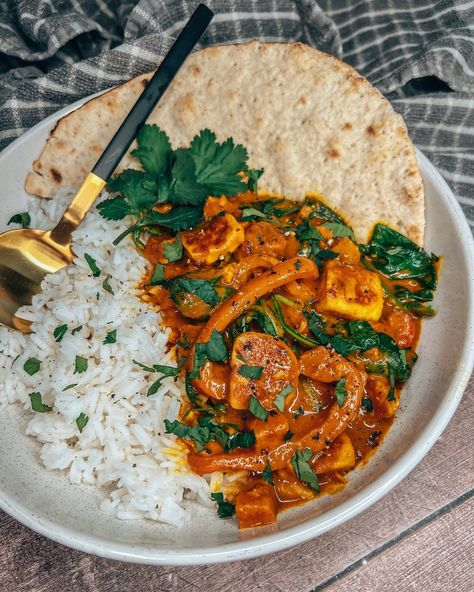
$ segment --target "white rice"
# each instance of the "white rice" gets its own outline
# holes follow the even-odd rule
[[[166,350],[167,332],[161,325],[160,316],[138,298],[136,287],[147,264],[127,239],[115,248],[111,243],[127,226],[127,222],[110,222],[103,219],[94,208],[74,234],[73,249],[77,257],[67,268],[46,277],[42,284],[43,292],[34,297],[32,305],[21,309],[18,315],[32,321],[32,334],[26,335],[0,327],[0,380],[4,387],[0,393],[0,407],[17,402],[33,413],[25,432],[41,442],[40,457],[47,470],[62,470],[72,483],[93,485],[104,492],[101,509],[122,519],[148,518],[180,527],[190,516],[187,500],[195,500],[210,506],[210,490],[208,482],[187,469],[185,452],[172,435],[165,434],[164,419],[174,420],[179,413],[182,382],[168,377],[154,396],[146,397],[147,388],[161,375],[145,372],[134,363],[134,359],[146,365],[161,364],[175,365]],[[52,228],[71,199],[70,195],[51,200],[31,199],[29,207],[32,228]],[[29,395],[40,391],[44,403],[54,408],[49,413],[32,412]],[[29,357],[41,360],[40,370],[31,377],[24,371],[23,366]],[[100,277],[94,278],[84,257],[85,252],[92,256],[101,270]],[[76,354],[88,359],[88,368],[83,374],[74,373]],[[53,337],[54,328],[68,324],[68,331],[58,344]],[[89,418],[83,433],[79,431],[76,421],[81,412]],[[116,329],[116,344],[102,344],[106,334]],[[114,295],[107,292],[101,284],[109,276]],[[83,328],[73,335],[71,331],[80,324]],[[66,386],[78,383],[65,391]]]

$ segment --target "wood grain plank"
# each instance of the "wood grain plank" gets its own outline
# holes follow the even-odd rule
[[[232,564],[183,568],[169,567],[158,568],[117,563],[70,550],[28,530],[3,513],[0,520],[0,590],[7,592],[58,592],[68,588],[85,592],[115,592],[132,589],[136,592],[153,590],[189,592],[254,592],[258,590],[304,592],[316,587],[411,526],[474,487],[474,456],[466,450],[466,443],[474,438],[474,427],[471,410],[474,404],[474,380],[471,380],[460,406],[444,435],[418,467],[386,497],[361,515],[321,537],[292,549],[262,558]]]
[[[365,564],[326,587],[320,588],[326,592],[351,592],[356,589],[366,592],[418,591],[427,590],[434,592],[454,591],[459,592],[472,592],[474,575],[473,569],[474,559],[474,498],[471,497],[448,513],[441,516],[375,557]]]

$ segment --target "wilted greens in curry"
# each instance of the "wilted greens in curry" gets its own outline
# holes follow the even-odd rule
[[[278,510],[345,486],[347,473],[381,442],[399,405],[401,387],[409,377],[417,357],[414,348],[420,329],[420,316],[434,314],[429,304],[436,286],[436,257],[428,254],[404,236],[378,223],[368,244],[358,244],[348,223],[314,196],[299,204],[286,198],[257,195],[256,182],[261,173],[248,168],[246,150],[229,140],[219,145],[209,130],[202,131],[187,149],[172,150],[167,136],[155,126],[146,126],[140,134],[135,154],[144,170],[123,172],[109,184],[120,195],[100,204],[101,214],[116,220],[130,214],[136,218],[128,231],[153,267],[144,283],[145,300],[160,307],[164,324],[170,328],[170,345],[175,347],[178,369],[157,365],[142,368],[160,375],[148,394],[155,395],[164,376],[183,375],[186,393],[179,420],[166,422],[166,431],[179,437],[187,449],[190,468],[200,474],[214,473],[214,485],[220,481],[222,490],[213,493],[221,518],[237,514],[241,528],[274,522]],[[224,474],[236,477],[229,482]]]

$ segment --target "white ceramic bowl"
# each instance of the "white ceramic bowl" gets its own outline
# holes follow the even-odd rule
[[[100,495],[90,487],[70,485],[58,472],[48,472],[40,465],[37,443],[23,435],[28,415],[14,406],[0,415],[0,507],[27,526],[56,541],[89,553],[120,560],[151,564],[194,564],[220,562],[248,558],[280,550],[315,537],[363,511],[395,486],[426,454],[445,428],[459,402],[470,375],[473,362],[473,295],[474,261],[472,236],[462,212],[448,186],[424,155],[417,152],[426,191],[426,249],[443,256],[440,282],[434,305],[438,312],[435,318],[425,322],[418,351],[420,358],[403,393],[402,405],[394,425],[378,452],[365,468],[351,472],[349,485],[340,493],[283,513],[275,527],[240,533],[233,522],[219,520],[213,511],[196,508],[192,522],[181,530],[145,521],[119,521],[99,511]],[[6,222],[12,214],[23,211],[26,197],[23,188],[24,178],[33,160],[37,157],[49,131],[59,118],[84,101],[80,101],[45,120],[9,146],[0,156],[0,231],[6,230]]]

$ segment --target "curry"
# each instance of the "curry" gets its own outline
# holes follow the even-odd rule
[[[177,367],[156,365],[142,369],[163,374],[148,390],[148,397],[156,394],[164,377],[183,376],[183,399],[179,419],[164,422],[167,433],[174,434],[186,448],[189,467],[199,475],[208,475],[220,518],[237,515],[241,529],[273,523],[281,510],[341,489],[347,482],[347,472],[368,459],[388,432],[400,403],[401,390],[417,358],[414,348],[420,333],[421,317],[435,314],[430,305],[436,287],[438,259],[386,224],[376,224],[369,243],[358,243],[348,222],[316,196],[297,202],[284,197],[258,194],[257,182],[264,170],[249,168],[247,150],[229,138],[220,144],[211,130],[202,130],[186,148],[173,149],[166,133],[155,125],[142,127],[133,153],[142,168],[124,171],[109,181],[109,188],[118,195],[97,205],[102,216],[115,221],[131,215],[134,223],[114,241],[115,245],[129,235],[151,265],[142,285],[143,299],[160,310],[163,325],[169,329],[169,347],[175,352]]]
[[[401,388],[415,360],[414,348],[420,331],[420,309],[405,309],[393,294],[398,290],[417,295],[424,287],[416,278],[391,280],[362,255],[348,224],[319,200],[311,197],[303,204],[280,198],[270,198],[247,192],[237,197],[207,198],[203,221],[191,230],[172,235],[149,236],[143,255],[164,274],[154,283],[151,272],[144,282],[144,299],[160,308],[164,325],[171,328],[169,342],[185,377],[187,396],[183,402],[180,420],[166,424],[169,432],[177,434],[188,449],[188,464],[197,474],[234,474],[238,477],[222,492],[214,494],[222,516],[232,514],[234,505],[241,529],[272,523],[281,510],[312,499],[322,493],[337,492],[347,483],[347,472],[367,460],[382,441],[399,406]],[[387,360],[400,355],[396,370]]]

